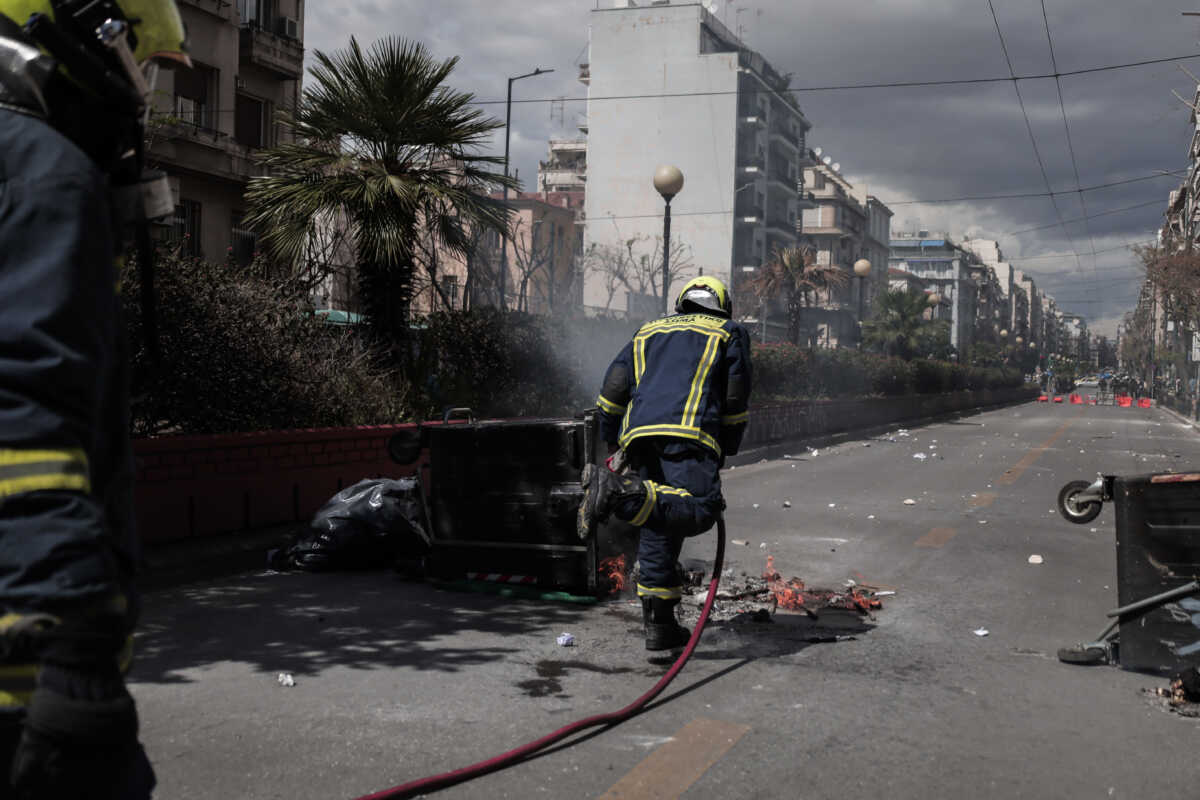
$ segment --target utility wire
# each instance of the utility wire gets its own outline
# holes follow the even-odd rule
[[[1085,231],[1091,250],[1093,271],[1096,266],[1096,251],[1095,244],[1088,221],[1088,212],[1085,199],[1082,190],[1077,161],[1074,149],[1063,96],[1061,78],[1056,76],[1055,80],[1062,119],[1070,158],[1082,213]],[[1053,72],[1058,72],[1055,54],[1048,21],[1045,0],[1040,0],[1049,52]]]
[[[947,79],[943,80],[839,84],[803,87],[791,87],[780,90],[761,88],[750,90],[707,91],[647,94],[584,96],[565,98],[529,98],[512,100],[513,104],[523,104],[564,101],[569,102],[652,99],[703,96],[716,96],[767,93],[797,94],[814,92],[927,87],[996,83],[1068,77],[1200,58],[1199,53],[1182,56],[1138,61],[1069,71],[1017,76],[964,79]],[[504,105],[507,100],[472,100],[472,105]]]
[[[1096,219],[1102,217],[1151,206],[1159,206],[1163,204],[1162,199],[1155,199],[1146,202],[1080,217],[1067,219],[1066,223],[1071,223]],[[1014,236],[1019,234],[1057,227],[1058,223],[1049,223],[1049,224],[1020,229],[1003,234],[1004,237]],[[1091,255],[1097,254],[1093,242]]]
[[[1023,99],[1010,56],[1007,49],[994,7],[993,0],[987,0],[1003,54],[1007,64],[1009,71],[1013,78],[1013,86],[1026,127],[1037,163],[1052,204],[1054,211],[1069,245],[1072,251],[1076,250],[1059,208],[1039,149]],[[1078,253],[1074,252],[1077,264],[1079,260]]]
[[[1077,193],[1074,190],[1058,192],[1051,191],[1004,194],[966,196],[947,198],[886,202],[889,207],[893,207],[902,205],[946,203],[1001,199],[1015,199],[1045,197]],[[1167,177],[1177,177],[1187,172],[1187,170],[1176,170],[1174,171],[1162,171],[1148,175],[1084,187],[1078,191],[1086,192],[1158,178]]]
[[[950,198],[924,199],[901,201],[880,201],[890,208],[903,205],[948,203],[1008,199],[1017,199],[1040,198],[1060,195],[1075,194],[1076,190],[1057,192],[1037,192],[967,196]],[[1161,171],[1143,176],[1084,187],[1079,191],[1088,192],[1164,177],[1178,177],[1188,170],[1176,170],[1174,171]],[[661,212],[656,213],[625,215],[602,215],[591,219],[606,221],[611,220],[661,218]],[[729,215],[735,213],[731,210],[713,210],[715,211],[672,212],[672,217],[687,216]],[[1127,209],[1120,209],[1092,216],[1097,217]],[[1056,227],[1059,223],[1055,222],[1043,227]],[[1142,205],[1149,205],[1160,202],[1156,200]],[[1030,228],[1029,230],[1038,230],[1043,228]]]
[[[1034,260],[1059,259],[1070,259],[1073,255],[1069,253],[1061,253],[1057,254],[1048,254],[1033,256],[1013,258],[1005,259],[1011,263],[1017,263]],[[1097,254],[1122,250],[1126,250],[1130,248],[1129,244],[1097,250]],[[1151,244],[1154,242],[1150,241],[1141,244]]]

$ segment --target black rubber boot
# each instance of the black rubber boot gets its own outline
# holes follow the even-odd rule
[[[665,599],[650,597],[642,597],[646,650],[651,651],[660,651],[681,648],[687,643],[691,635],[691,631],[677,622],[675,615],[675,608],[680,603],[680,599]]]
[[[646,489],[642,480],[634,475],[618,474],[602,465],[589,465],[585,466],[582,477],[585,487],[583,499],[577,513],[577,532],[581,539],[587,539],[595,525],[606,521],[618,504],[628,500],[634,500],[640,506],[646,497]]]

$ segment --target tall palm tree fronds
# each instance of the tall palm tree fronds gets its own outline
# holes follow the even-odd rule
[[[906,291],[894,290],[883,293],[876,301],[875,317],[864,324],[864,338],[867,343],[881,348],[885,353],[909,360],[918,352],[930,322],[923,317],[929,307],[927,295],[923,291],[910,289]]]
[[[304,263],[318,226],[334,218],[348,219],[365,309],[376,330],[394,339],[404,338],[413,273],[431,245],[466,256],[473,228],[504,230],[506,211],[488,193],[513,181],[496,172],[504,160],[478,153],[501,123],[470,106],[474,96],[445,85],[459,59],[435,60],[422,44],[387,36],[364,50],[353,37],[347,48],[329,53],[316,51],[308,83],[294,113],[280,116],[295,138],[261,154],[260,162],[269,174],[251,180],[247,193],[249,224],[262,233],[265,251],[294,270]]]
[[[784,299],[788,314],[788,340],[794,343],[799,343],[802,309],[810,306],[814,295],[844,286],[849,280],[849,273],[838,266],[817,264],[812,248],[802,247],[776,249],[768,261],[749,283],[754,294],[763,305],[774,299]]]

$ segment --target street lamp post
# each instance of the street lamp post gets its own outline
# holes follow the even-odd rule
[[[511,119],[512,84],[518,80],[552,72],[555,69],[543,69],[539,67],[532,72],[517,76],[508,78],[506,106],[504,159],[504,175],[505,179],[509,178],[510,123]],[[505,217],[505,228],[502,237],[501,269],[499,279],[499,308],[506,309],[506,281],[508,269],[507,248],[508,232],[507,227],[508,215],[508,184],[506,180],[503,187],[503,205]]]
[[[664,220],[662,282],[662,289],[663,311],[664,316],[669,313],[669,258],[670,236],[670,203],[674,196],[682,189],[684,182],[683,174],[677,167],[670,165],[662,165],[656,169],[653,179],[654,186],[663,198],[665,203]]]
[[[858,301],[859,346],[861,350],[863,337],[862,330],[864,319],[864,282],[866,277],[870,274],[872,265],[870,261],[864,258],[859,258],[853,265],[853,271],[857,281]]]

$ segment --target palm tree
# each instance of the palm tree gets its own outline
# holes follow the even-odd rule
[[[929,306],[927,295],[920,290],[910,289],[905,291],[894,290],[883,293],[877,300],[874,319],[864,323],[864,338],[867,343],[877,346],[889,355],[897,355],[909,361],[918,351],[926,335],[926,328],[930,323],[923,317]]]
[[[776,249],[769,260],[749,283],[754,294],[764,306],[771,300],[783,298],[788,312],[788,340],[794,343],[799,343],[803,309],[811,306],[813,296],[845,285],[849,279],[848,272],[835,265],[823,265],[815,263],[815,255],[809,247],[797,247]]]
[[[246,193],[250,225],[263,233],[265,251],[294,270],[301,269],[322,220],[347,219],[358,275],[358,289],[369,322],[382,341],[395,347],[406,339],[414,270],[422,267],[436,274],[438,250],[469,255],[472,230],[504,230],[506,211],[488,193],[513,182],[495,171],[503,159],[478,154],[500,124],[472,107],[473,95],[451,89],[445,83],[459,59],[435,60],[423,45],[396,37],[384,37],[364,51],[352,36],[348,48],[328,54],[316,50],[310,79],[293,114],[281,116],[295,138],[261,154],[269,175],[252,179]]]

